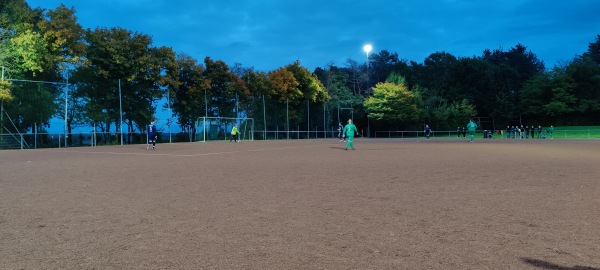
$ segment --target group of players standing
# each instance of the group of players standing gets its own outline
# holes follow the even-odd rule
[[[534,127],[536,126],[507,126],[505,130],[486,130],[482,131],[484,138],[492,138],[492,134],[496,133],[501,136],[505,135],[504,136],[508,139],[546,139],[546,135],[551,139],[553,139],[554,127],[552,126],[545,130],[543,130],[542,126]],[[458,137],[462,136],[466,137],[468,130],[463,127],[458,127],[456,132]]]
[[[535,139],[536,137],[536,130],[537,132],[537,139],[545,139],[547,134],[552,140],[555,127],[551,126],[547,129],[545,134],[541,126],[536,127],[534,126],[527,126],[523,127],[521,124],[521,127],[515,126],[507,126],[505,132],[506,138],[511,139],[509,138],[516,139],[530,139],[528,138]]]

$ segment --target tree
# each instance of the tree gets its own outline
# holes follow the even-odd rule
[[[12,69],[16,70],[19,72],[31,72],[35,78],[37,72],[38,73],[42,72],[48,68],[48,63],[46,57],[48,56],[48,52],[46,49],[47,45],[41,34],[33,30],[33,25],[27,23],[17,26],[15,30],[18,34],[9,39],[8,43],[9,57],[6,62],[12,63]]]
[[[269,82],[273,90],[272,95],[277,98],[281,102],[285,102],[290,99],[294,100],[300,98],[304,95],[298,88],[300,84],[295,78],[293,73],[284,68],[280,68],[269,72],[268,75]]]
[[[455,66],[458,62],[456,57],[451,54],[444,52],[437,52],[430,55],[424,60],[423,65],[416,66],[418,75],[416,84],[421,86],[421,87],[430,89],[433,91],[437,91],[443,96],[447,96],[446,92],[450,85],[452,85],[453,81],[452,71],[455,70]]]
[[[348,86],[352,91],[354,95],[361,95],[365,93],[368,88],[365,83],[364,87],[362,83],[366,81],[366,74],[363,72],[361,72],[361,66],[355,60],[349,59],[346,62],[344,71],[348,74],[348,83],[347,81]]]
[[[390,75],[396,68],[400,62],[399,58],[397,53],[391,53],[386,50],[382,50],[378,53],[374,53],[369,56],[369,76],[371,83],[368,87],[382,81],[386,80]]]
[[[329,66],[327,71],[322,71],[324,78],[319,80],[325,81],[325,88],[330,98],[328,102],[336,106],[347,107],[354,107],[360,105],[365,100],[359,95],[355,95],[348,86],[347,83],[349,80],[349,74],[342,69],[338,68],[334,66]]]
[[[203,66],[190,56],[185,54],[179,54],[176,58],[176,69],[172,71],[173,79],[167,88],[171,91],[170,99],[171,105],[174,115],[178,117],[178,123],[181,127],[183,131],[188,131],[192,134],[196,134],[195,122],[200,117],[205,116],[205,95],[210,87],[203,76]]]
[[[286,66],[285,69],[292,73],[294,77],[298,83],[298,89],[302,94],[301,100],[302,99],[318,103],[322,103],[326,101],[330,98],[325,90],[324,86],[319,80],[316,75],[312,73],[307,69],[300,65],[299,61],[295,61],[294,63]]]
[[[459,126],[463,125],[468,119],[477,115],[477,111],[474,105],[466,99],[457,102],[453,102],[449,107],[448,120],[447,120],[450,127]]]
[[[270,93],[271,89],[267,73],[259,71],[255,71],[252,67],[244,71],[241,77],[250,92],[249,98],[251,99],[246,110],[247,117],[262,120],[255,123],[256,130],[267,130],[266,123],[267,113],[266,115],[267,102],[271,101],[271,97]]]
[[[600,65],[600,35],[597,35],[596,38],[595,42],[591,43],[589,43],[588,47],[588,51],[582,56],[586,57],[586,56],[591,58],[596,64]]]
[[[63,3],[55,9],[47,11],[45,15],[46,19],[40,21],[39,26],[43,34],[43,37],[47,44],[47,47],[53,58],[50,60],[52,64],[59,65],[59,69],[63,70],[71,67],[75,67],[83,65],[86,48],[84,41],[84,30],[79,24],[75,15],[75,10],[66,8]]]
[[[272,90],[271,94],[273,99],[277,100],[281,106],[274,111],[278,112],[285,111],[290,114],[290,118],[295,119],[297,118],[294,110],[289,110],[288,106],[291,99],[292,103],[294,100],[302,98],[303,94],[298,88],[300,84],[299,83],[294,76],[293,73],[282,67],[275,70],[268,72],[267,76]],[[276,118],[276,124],[278,127],[281,120],[285,124],[287,129],[291,129],[284,120],[290,119],[281,115]]]
[[[213,114],[213,116],[226,117],[237,117],[237,112],[235,111],[236,103],[236,95],[249,95],[249,91],[240,77],[231,70],[229,68],[226,63],[220,60],[214,61],[209,56],[204,59],[205,70],[203,72],[204,78],[210,86],[209,95],[209,109]]]
[[[479,110],[487,112],[488,115],[494,116],[509,121],[513,116],[523,114],[525,108],[519,106],[522,102],[519,101],[520,95],[519,93],[523,88],[526,82],[535,76],[545,71],[543,62],[539,60],[535,54],[527,50],[527,47],[521,44],[518,44],[506,52],[500,49],[492,51],[485,49],[482,59],[491,64],[489,76],[489,90],[481,93],[481,97],[485,100],[485,96],[493,96],[497,100],[489,100],[484,103],[479,100],[474,100]]]
[[[43,37],[46,42],[49,55],[48,61],[54,71],[66,77],[61,80],[68,81],[71,71],[80,66],[84,65],[85,53],[87,47],[84,41],[84,29],[78,24],[74,9],[67,9],[62,3],[58,8],[45,12],[44,17],[38,24],[43,34]],[[68,134],[71,134],[73,126],[82,126],[86,124],[85,114],[83,110],[84,102],[78,95],[74,94],[65,93],[68,98],[67,105],[63,102],[58,102],[56,117],[65,119],[64,111],[68,111],[67,122],[67,128]],[[72,136],[69,136],[69,144],[72,144]],[[65,110],[64,106],[70,106],[70,109]],[[70,92],[68,88],[66,92]]]
[[[385,121],[399,125],[397,126],[407,127],[415,124],[420,120],[423,113],[419,93],[411,92],[407,87],[403,79],[397,79],[391,78],[392,82],[378,83],[373,90],[373,95],[365,100],[364,105],[369,118],[374,120]]]
[[[310,116],[309,108],[311,107],[307,105],[311,102],[322,104],[330,99],[323,85],[319,80],[316,75],[300,65],[299,61],[295,61],[294,63],[286,66],[285,69],[290,72],[298,83],[297,88],[300,94],[298,97],[288,99],[291,119],[296,121],[296,125],[307,124],[311,121],[303,116]],[[319,108],[322,106],[312,106],[312,110]]]
[[[11,85],[12,84],[8,81],[1,81],[0,84],[0,101],[5,102],[11,101],[13,98],[10,91]]]
[[[146,35],[132,32],[122,28],[97,28],[93,30],[88,30],[85,37],[88,44],[87,57],[89,64],[77,69],[78,89],[87,102],[86,114],[90,120],[95,123],[104,122],[106,131],[110,131],[110,123],[118,123],[122,117],[127,124],[129,132],[134,131],[136,127],[140,129],[152,119],[155,109],[154,101],[162,96],[161,85],[165,54],[165,49],[151,47],[152,41],[150,37]],[[121,116],[119,108],[122,102],[123,115]]]
[[[46,43],[37,24],[41,18],[41,9],[31,10],[25,1],[17,0],[13,1],[0,1],[0,64],[4,69],[4,79],[23,80],[48,80],[54,71],[48,61],[51,57],[46,47]],[[17,82],[10,83],[4,82],[2,88],[2,110],[3,117],[6,111],[12,116],[16,127],[20,132],[24,132],[35,126],[42,128],[49,125],[49,121],[56,109],[54,100],[57,95],[56,88],[48,84],[43,85],[31,83]]]
[[[565,73],[569,80],[574,96],[577,100],[576,104],[574,108],[576,112],[576,119],[579,119],[581,124],[596,124],[600,123],[597,117],[600,113],[600,65],[590,57],[591,53],[577,58],[567,66]]]

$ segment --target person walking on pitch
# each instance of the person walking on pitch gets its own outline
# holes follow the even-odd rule
[[[239,131],[238,130],[237,125],[234,125],[231,131],[231,136],[230,143],[233,139],[236,142],[238,142],[238,139],[237,139]]]
[[[157,131],[156,126],[154,120],[147,126],[147,132],[148,136],[147,141],[147,151],[150,147],[150,141],[152,144],[152,148],[154,151],[157,137]]]
[[[342,141],[343,143],[343,135],[344,125],[343,127],[342,122],[339,122],[338,129],[337,129],[338,131],[338,135],[341,143]]]
[[[474,140],[475,131],[477,127],[477,124],[474,123],[472,119],[470,119],[470,121],[467,126],[467,129],[469,137],[468,138],[470,142],[473,142]]]
[[[345,149],[346,151],[350,146],[354,151],[355,149],[353,145],[353,139],[356,131],[357,134],[358,132],[356,126],[353,124],[351,119],[350,119],[344,129],[344,137],[348,138],[347,139],[347,143]]]

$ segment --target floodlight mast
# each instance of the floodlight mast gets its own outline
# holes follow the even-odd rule
[[[366,44],[363,49],[366,53],[366,57],[367,75],[367,82],[368,80],[367,89],[368,89],[370,83],[369,68],[369,54],[372,49],[372,45],[370,44]]]
[[[371,93],[371,91],[369,91],[370,80],[369,67],[369,54],[370,52],[373,48],[371,44],[366,44],[363,49],[366,53],[366,57],[367,73],[367,89],[369,96]],[[367,131],[369,137],[370,135],[370,120],[367,113],[368,124]]]

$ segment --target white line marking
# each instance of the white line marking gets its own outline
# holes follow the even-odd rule
[[[215,155],[230,154],[246,152],[255,152],[264,151],[279,150],[292,149],[312,147],[334,145],[340,145],[336,144],[326,143],[328,144],[320,144],[301,146],[277,147],[246,150],[235,151],[217,152],[206,153],[190,154],[174,154],[152,153],[145,153],[123,152],[110,152],[106,151],[96,152],[91,152],[75,150],[67,150],[55,151],[48,149],[37,149],[37,151],[57,152],[62,153],[71,153],[94,154],[119,155],[126,155],[149,156],[158,156],[181,157],[185,157],[206,156]]]

